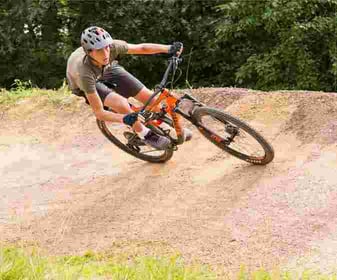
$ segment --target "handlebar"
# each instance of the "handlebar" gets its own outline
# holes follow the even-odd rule
[[[178,64],[182,62],[182,58],[175,56],[173,56],[168,59],[169,63],[165,72],[163,76],[162,80],[158,86],[157,85],[154,92],[145,104],[141,110],[141,112],[145,110],[146,107],[150,104],[154,97],[164,89],[167,84],[167,80],[169,75],[172,70],[173,72],[173,76],[178,68]]]

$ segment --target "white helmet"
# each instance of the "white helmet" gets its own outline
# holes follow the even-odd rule
[[[82,32],[81,39],[81,44],[83,48],[85,51],[89,51],[93,49],[100,49],[112,44],[112,38],[109,33],[102,28],[95,26],[93,26],[86,29]]]

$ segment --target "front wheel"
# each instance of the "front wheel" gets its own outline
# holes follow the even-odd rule
[[[223,150],[238,158],[256,165],[265,165],[272,161],[274,157],[274,150],[264,137],[247,124],[239,119],[228,114],[212,108],[206,107],[201,107],[194,110],[192,117],[200,132],[210,141]]]
[[[131,155],[132,155],[142,160],[154,163],[162,163],[168,161],[172,157],[174,149],[170,148],[166,150],[157,150],[144,144],[140,138],[132,131],[128,130],[126,126],[102,121],[97,119],[96,121],[99,128],[104,135],[114,144],[119,148]],[[154,129],[156,133],[160,133],[160,131],[154,127],[149,127],[150,129]]]

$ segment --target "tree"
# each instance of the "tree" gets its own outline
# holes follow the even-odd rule
[[[13,83],[14,79],[30,80],[36,85],[43,87],[56,87],[61,85],[64,74],[65,57],[61,54],[63,46],[59,30],[62,28],[62,22],[58,14],[59,5],[59,1],[37,0],[21,0],[19,1],[6,1],[1,4],[1,8],[0,29],[3,31],[0,33],[2,44],[0,48],[0,59],[3,62],[0,67],[0,84],[8,87]]]
[[[237,62],[234,70],[236,83],[242,86],[263,89],[304,89],[332,91],[337,89],[336,80],[337,75],[336,68],[337,57],[336,52],[336,26],[337,22],[336,18],[337,0],[309,0],[295,1],[277,0],[259,1],[231,1],[219,7],[224,15],[218,26],[216,42],[226,42],[230,48]]]
[[[87,0],[1,0],[0,5],[0,60],[0,86],[10,87],[14,79],[31,80],[33,84],[42,87],[54,88],[61,85],[65,77],[66,61],[71,52],[80,46],[80,37],[82,30],[91,25],[101,26],[110,32],[113,37],[132,43],[148,42],[168,44],[181,40],[184,44],[184,57],[185,63],[181,65],[184,73],[188,72],[188,80],[194,87],[205,86],[238,86],[262,89],[306,89],[332,91],[337,89],[336,18],[337,0],[248,0],[196,0],[192,1],[178,0],[101,0],[97,1]],[[122,65],[150,87],[159,82],[165,68],[166,57],[162,55],[156,56],[124,56],[121,60]],[[178,86],[185,86],[185,76],[179,82]]]

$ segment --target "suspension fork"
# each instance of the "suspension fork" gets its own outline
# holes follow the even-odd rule
[[[176,105],[172,106],[168,106],[168,112],[171,116],[173,121],[173,126],[176,132],[177,138],[177,143],[178,145],[183,143],[184,142],[183,131],[181,121],[181,116],[175,112]],[[176,100],[177,102],[176,98],[172,97]]]

